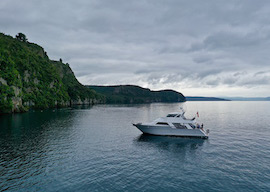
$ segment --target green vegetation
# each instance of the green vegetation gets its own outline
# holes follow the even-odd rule
[[[186,101],[185,97],[180,93],[172,90],[152,91],[150,89],[146,89],[138,86],[130,85],[121,85],[117,86],[86,86],[94,90],[98,93],[104,94],[106,97],[106,103],[142,103],[161,102],[182,102]]]
[[[80,101],[91,100],[95,100],[100,101],[102,102],[105,98],[104,96],[100,94],[95,92],[94,90],[86,88],[87,87],[79,83],[70,67],[68,63],[66,64],[60,63],[62,62],[53,61],[53,63],[56,68],[60,74],[66,74],[64,75],[63,76],[62,81],[66,87],[71,101],[77,101],[82,100]]]
[[[33,43],[28,43],[25,34],[20,33],[14,38],[0,33],[0,113],[5,113],[15,111],[20,111],[26,107],[38,108],[42,109],[46,108],[67,106],[73,103],[78,104],[102,102],[104,100],[104,96],[100,95],[80,84],[74,75],[68,64],[63,64],[62,61],[53,61],[49,59],[43,48]]]
[[[12,110],[13,105],[12,103],[12,99],[10,99],[14,96],[14,92],[12,88],[6,85],[0,84],[0,108],[2,113],[6,113]]]
[[[21,40],[19,41],[27,42],[27,40],[26,35],[22,33],[18,33],[16,36],[16,39]]]

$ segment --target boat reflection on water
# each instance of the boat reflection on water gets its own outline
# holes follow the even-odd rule
[[[204,144],[208,142],[209,141],[197,138],[174,137],[166,136],[156,136],[144,134],[141,134],[140,136],[135,139],[137,143],[137,144],[145,146],[145,145],[149,146],[155,146],[159,148],[160,149],[172,151],[190,151],[195,150],[201,148]]]

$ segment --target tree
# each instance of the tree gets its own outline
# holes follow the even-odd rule
[[[59,61],[62,63],[62,60],[61,57]]]
[[[25,34],[21,33],[19,33],[16,35],[16,39],[17,39],[23,42],[27,42],[28,39],[27,39]]]

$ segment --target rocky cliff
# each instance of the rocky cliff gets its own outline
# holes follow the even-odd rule
[[[0,33],[0,113],[5,113],[26,111],[30,108],[38,108],[42,109],[47,108],[69,106],[73,104],[83,104],[104,103],[104,96],[101,95],[79,83],[69,65],[61,62],[63,61],[54,61],[50,60],[43,48],[38,45],[17,39]]]

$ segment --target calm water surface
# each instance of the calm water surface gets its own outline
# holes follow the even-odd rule
[[[97,105],[92,107],[30,112],[25,114],[5,115],[0,116],[0,191],[153,191],[270,191],[270,102],[187,102],[187,117],[193,117],[198,110],[200,114],[200,119],[206,128],[210,129],[210,136],[209,140],[171,137],[149,136],[142,135],[131,123],[149,121],[173,111],[177,111],[180,103],[166,104],[161,103],[141,105]]]

